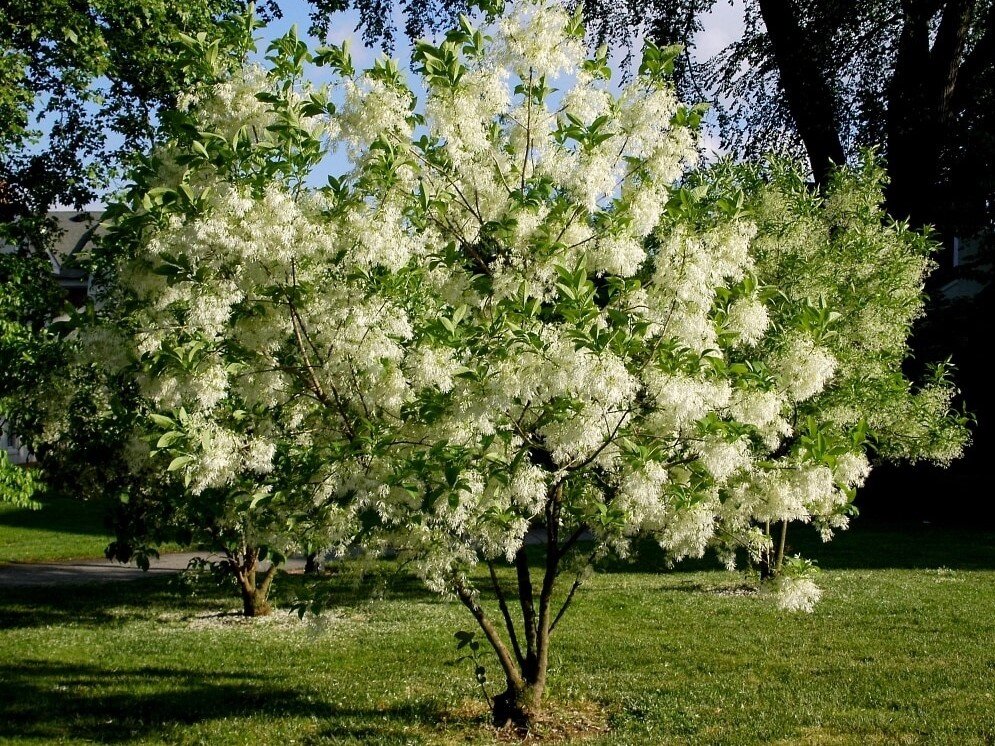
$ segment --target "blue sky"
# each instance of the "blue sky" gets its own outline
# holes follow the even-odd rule
[[[282,18],[274,21],[266,27],[259,30],[260,60],[270,41],[284,34],[296,25],[300,36],[308,41],[312,48],[324,43],[339,43],[351,37],[354,63],[357,68],[369,67],[380,54],[380,50],[364,47],[360,34],[356,32],[359,21],[358,13],[350,10],[336,15],[327,39],[316,39],[306,34],[310,24],[309,11],[311,6],[303,0],[281,0]],[[721,0],[704,20],[704,29],[695,39],[694,55],[702,59],[712,56],[733,41],[742,32],[742,0]],[[347,161],[341,153],[332,153],[313,177],[314,184],[324,183],[329,174],[341,174],[347,170]],[[403,33],[400,29],[395,35],[396,41],[393,55],[403,69],[407,69],[411,50]],[[714,136],[706,132],[704,143],[706,151],[718,151],[718,143]],[[404,28],[399,3],[395,3],[395,26],[399,29]],[[416,94],[420,90],[415,79],[410,79]],[[86,206],[90,209],[100,209],[101,203]]]

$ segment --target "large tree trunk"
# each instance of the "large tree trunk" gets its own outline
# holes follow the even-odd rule
[[[846,158],[842,144],[834,94],[824,67],[812,51],[816,47],[810,43],[800,21],[798,9],[792,0],[757,0],[773,50],[786,100],[807,153],[815,181],[820,187],[825,184],[834,165],[845,164]]]
[[[902,4],[904,17],[889,94],[887,122],[887,162],[890,181],[887,192],[888,211],[894,218],[907,220],[916,228],[938,222],[937,200],[945,136],[953,114],[952,106],[961,62],[976,0],[949,0],[942,4],[942,12],[933,42],[930,47],[931,27],[938,8],[931,0],[904,0]]]

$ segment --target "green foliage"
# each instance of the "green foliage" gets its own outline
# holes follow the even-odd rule
[[[19,0],[5,3],[0,13],[0,48],[2,52],[0,116],[0,182],[4,183],[6,211],[41,214],[53,203],[82,206],[103,192],[133,148],[149,145],[156,117],[192,81],[185,70],[174,65],[178,32],[194,33],[213,28],[217,20],[241,13],[244,5],[237,0],[199,0],[195,2],[168,0],[102,0],[82,5],[61,0],[39,4]],[[43,115],[45,139],[28,122],[37,114]]]
[[[15,507],[37,510],[42,506],[34,498],[39,486],[38,481],[31,469],[11,463],[4,449],[0,454],[0,503],[9,504]]]

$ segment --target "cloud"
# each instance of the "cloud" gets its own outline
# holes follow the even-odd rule
[[[698,61],[703,61],[717,54],[742,35],[744,28],[744,6],[742,0],[726,0],[717,3],[703,19],[703,30],[697,34],[694,41],[695,47],[693,54]]]

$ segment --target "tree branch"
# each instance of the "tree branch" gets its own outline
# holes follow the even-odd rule
[[[560,557],[564,556],[580,539],[588,530],[588,526],[586,524],[582,523],[558,550]]]
[[[953,113],[959,111],[974,101],[978,93],[977,87],[983,76],[985,70],[990,69],[995,65],[995,7],[991,7],[984,21],[984,33],[964,59],[957,74],[957,80],[950,103],[950,107]]]
[[[453,577],[453,585],[459,599],[472,614],[494,650],[504,671],[508,683],[519,690],[524,687],[524,682],[520,671],[497,631],[471,593],[465,586],[458,577]]]
[[[561,619],[570,605],[577,590],[583,584],[584,580],[583,572],[590,566],[594,559],[595,553],[592,552],[578,573],[564,602],[550,625],[549,632],[551,635]]]
[[[930,54],[930,60],[933,71],[934,87],[933,93],[937,106],[938,123],[941,127],[949,121],[951,112],[951,103],[957,84],[964,49],[974,10],[974,0],[951,0],[945,7]]]
[[[520,667],[524,665],[525,660],[521,650],[513,620],[503,591],[500,585],[494,566],[493,562],[489,561],[487,563],[493,587],[497,597],[499,607],[504,618],[505,623],[513,649],[515,655]]]

